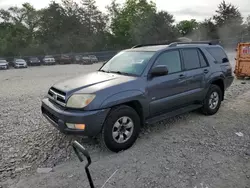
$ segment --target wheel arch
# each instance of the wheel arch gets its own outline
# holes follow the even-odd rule
[[[223,79],[221,78],[216,78],[210,81],[211,86],[212,85],[216,85],[221,89],[222,93],[222,102],[224,100],[225,88],[225,84]]]

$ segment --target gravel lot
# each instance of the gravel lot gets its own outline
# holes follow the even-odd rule
[[[27,188],[56,187],[88,187],[83,167],[77,161],[70,145],[73,139],[81,141],[93,157],[94,162],[91,169],[96,184],[99,188],[113,172],[118,169],[115,175],[105,187],[203,187],[230,187],[245,188],[250,187],[250,147],[249,142],[250,126],[250,81],[246,80],[244,85],[237,79],[227,92],[226,97],[218,114],[211,117],[207,117],[195,112],[172,118],[144,128],[136,144],[129,150],[116,154],[104,151],[100,148],[97,141],[62,135],[42,117],[40,110],[41,99],[45,96],[49,87],[58,81],[97,69],[101,64],[93,65],[69,65],[34,67],[27,69],[0,71],[0,102],[1,106],[0,111],[0,187]],[[42,175],[34,173],[38,167],[55,167],[52,173]],[[243,132],[242,137],[236,135],[237,132]],[[235,56],[230,53],[230,57]]]

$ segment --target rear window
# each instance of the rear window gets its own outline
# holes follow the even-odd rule
[[[222,63],[222,60],[225,58],[227,58],[227,56],[223,49],[222,49],[218,47],[214,47],[212,48],[207,48],[207,50],[214,58],[218,63]]]

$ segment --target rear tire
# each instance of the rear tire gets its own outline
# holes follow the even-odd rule
[[[132,108],[128,106],[124,105],[116,107],[112,109],[107,118],[105,121],[101,134],[101,144],[108,149],[113,152],[117,152],[128,149],[129,148],[133,145],[138,137],[140,130],[140,119],[136,111]]]
[[[204,104],[201,110],[203,114],[208,115],[213,115],[217,113],[220,107],[222,99],[222,92],[220,88],[216,85],[211,85],[208,91],[205,99],[204,100]]]

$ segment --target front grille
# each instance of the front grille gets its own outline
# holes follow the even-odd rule
[[[66,102],[65,99],[66,93],[63,92],[57,89],[52,87],[48,92],[48,96],[51,100],[64,107],[66,106]]]
[[[44,108],[42,106],[42,113],[49,117],[51,120],[57,124],[58,124],[58,122],[59,118],[58,118],[54,115]]]

